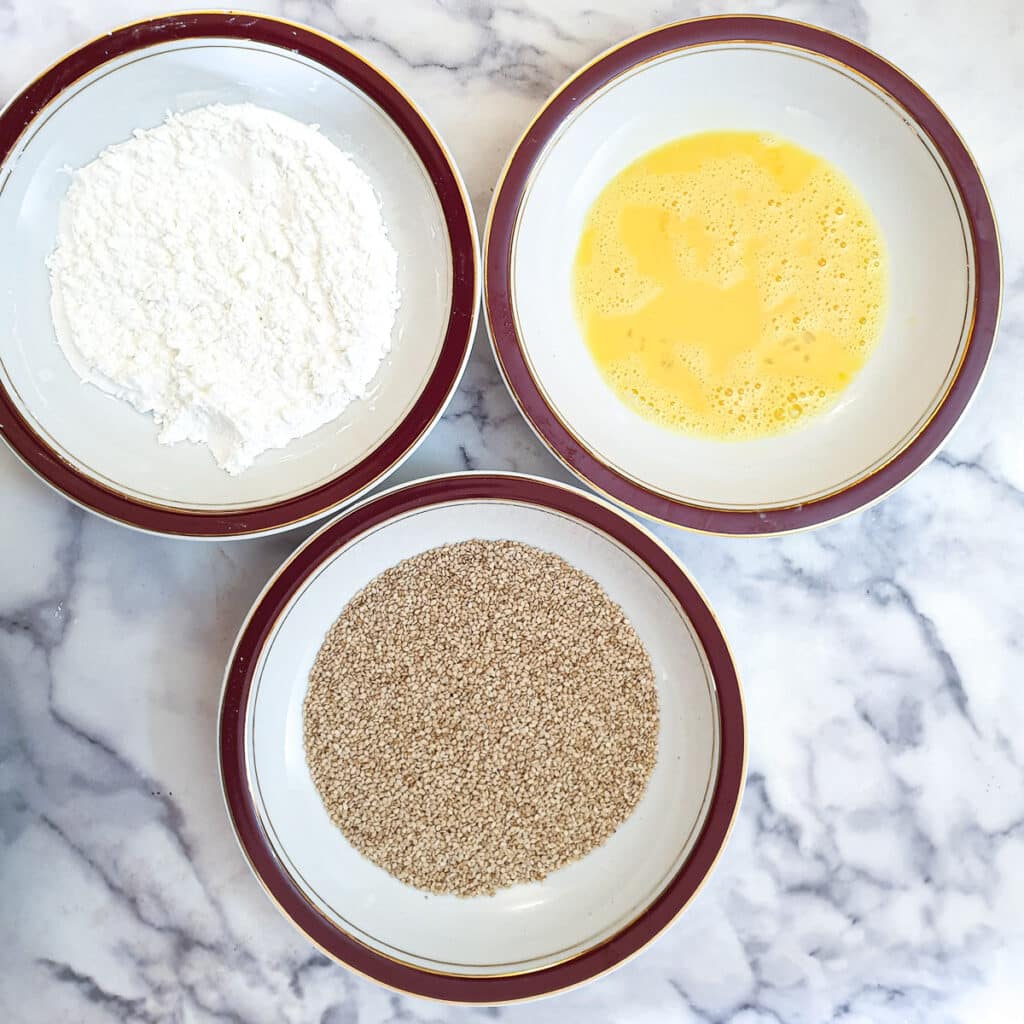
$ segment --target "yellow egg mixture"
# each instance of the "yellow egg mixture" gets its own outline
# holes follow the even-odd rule
[[[861,368],[880,334],[887,293],[886,259],[879,226],[851,183],[832,165],[792,143],[752,132],[713,132],[679,139],[640,158],[609,182],[588,212],[573,266],[574,300],[585,341],[607,384],[634,410],[673,430],[719,438],[760,438],[788,429],[829,406]]]

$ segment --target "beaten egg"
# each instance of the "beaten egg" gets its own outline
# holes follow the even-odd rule
[[[785,140],[750,132],[711,132],[683,138],[649,152],[606,184],[588,212],[573,264],[573,290],[577,316],[586,345],[609,387],[632,409],[668,428],[696,435],[735,439],[773,436],[830,407],[860,370],[880,335],[886,302],[887,272],[883,238],[873,215],[850,181],[827,161]]]

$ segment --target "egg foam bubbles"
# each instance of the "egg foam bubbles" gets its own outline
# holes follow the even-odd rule
[[[688,434],[735,440],[770,436],[789,430],[829,408],[861,369],[881,334],[888,289],[887,262],[882,234],[868,206],[848,179],[830,163],[792,143],[754,132],[709,132],[682,138],[648,152],[607,183],[588,211],[573,263],[572,286],[577,317],[586,346],[609,387],[629,408],[664,427]]]

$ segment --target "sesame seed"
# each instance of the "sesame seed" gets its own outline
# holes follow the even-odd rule
[[[304,739],[307,765],[329,816],[356,850],[403,882],[428,892],[475,896],[543,878],[603,844],[637,807],[656,761],[659,718],[657,695],[649,656],[628,619],[597,582],[556,555],[517,542],[472,540],[427,550],[384,571],[351,599],[327,634],[313,664],[304,705]]]

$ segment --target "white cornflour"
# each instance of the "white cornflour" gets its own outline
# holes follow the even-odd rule
[[[162,444],[187,440],[208,444],[219,466],[236,475],[267,449],[281,447],[339,415],[352,400],[364,396],[390,345],[398,302],[397,258],[386,232],[378,198],[367,176],[315,128],[251,104],[210,106],[167,118],[164,124],[112,147],[74,174],[60,213],[57,246],[49,258],[53,319],[61,349],[81,378],[155,416]]]

